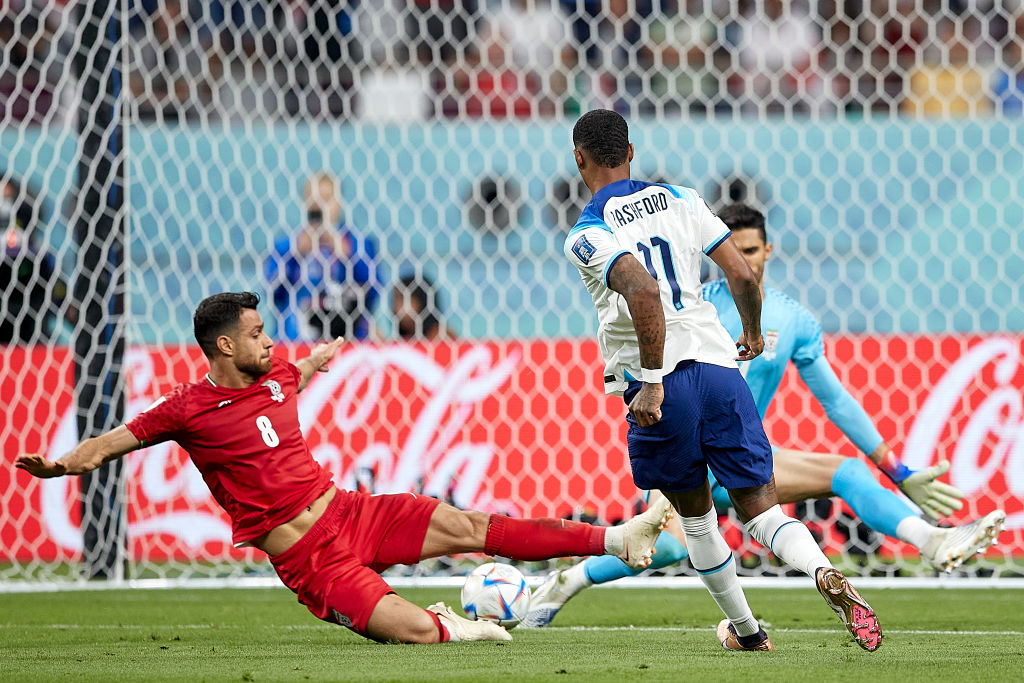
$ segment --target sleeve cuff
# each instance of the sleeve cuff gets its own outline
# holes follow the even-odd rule
[[[709,246],[704,249],[704,254],[709,255],[722,243],[728,238],[731,233],[728,229],[712,242]]]
[[[602,279],[605,286],[608,287],[608,277],[610,270],[619,258],[630,253],[628,250],[621,250],[613,255],[606,264]]]

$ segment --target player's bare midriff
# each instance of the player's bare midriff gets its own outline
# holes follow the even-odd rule
[[[251,544],[272,556],[280,554],[288,550],[306,534],[323,515],[332,499],[337,494],[337,489],[333,486],[292,519],[272,529],[268,532],[252,540]]]

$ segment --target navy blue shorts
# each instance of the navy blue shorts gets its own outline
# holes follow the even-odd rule
[[[723,487],[730,490],[767,484],[773,472],[772,452],[750,391],[738,369],[685,360],[663,379],[664,395],[661,421],[649,427],[640,427],[627,412],[627,444],[635,485],[642,489],[658,489],[666,491],[688,491],[700,487],[706,478],[708,467]],[[631,382],[624,396],[627,406],[642,386],[640,382]]]

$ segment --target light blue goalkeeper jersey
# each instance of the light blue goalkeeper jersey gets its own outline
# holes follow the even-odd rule
[[[820,323],[807,309],[780,291],[766,287],[761,316],[761,324],[765,345],[763,353],[754,360],[740,364],[762,420],[778,388],[790,360],[797,368],[801,378],[824,408],[829,419],[864,453],[871,453],[883,440],[864,410],[841,384],[825,357]],[[735,340],[743,332],[739,313],[724,279],[704,284],[703,297],[717,308],[720,321]]]

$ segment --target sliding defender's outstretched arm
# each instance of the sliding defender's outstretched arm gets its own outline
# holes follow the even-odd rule
[[[40,478],[50,478],[68,475],[81,475],[96,469],[101,465],[139,448],[143,445],[125,426],[122,425],[97,437],[86,439],[64,456],[55,461],[50,461],[40,454],[23,454],[16,459],[14,466]]]

